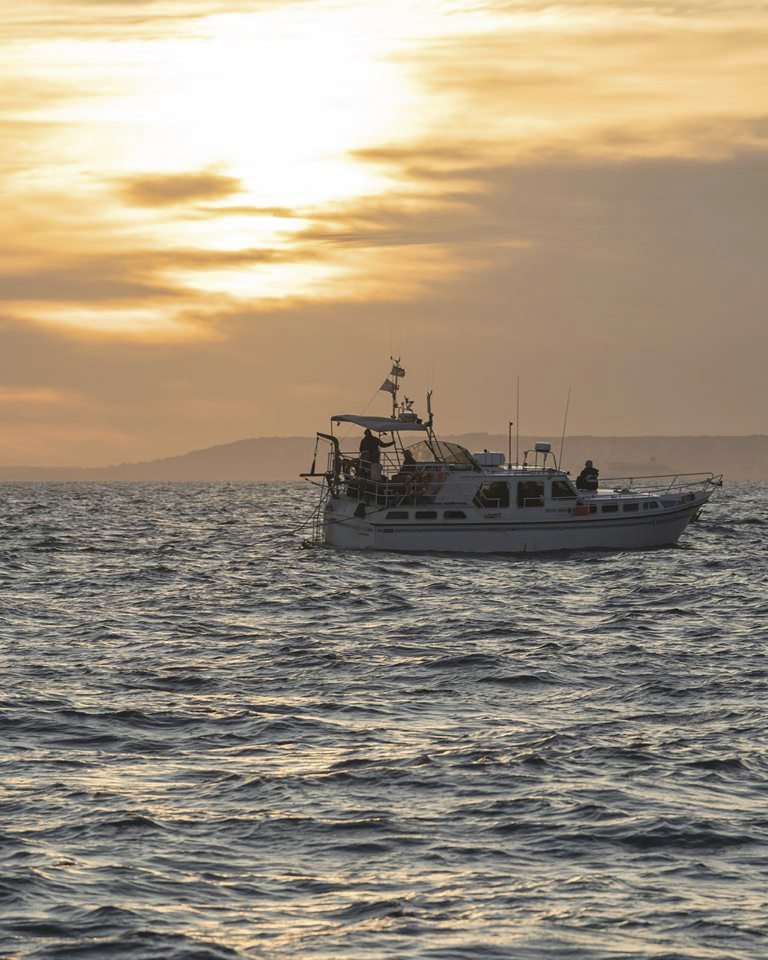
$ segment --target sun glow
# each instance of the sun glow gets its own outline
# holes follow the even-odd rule
[[[110,102],[108,108],[124,130],[118,150],[123,170],[192,170],[219,164],[242,182],[244,198],[255,204],[303,206],[380,188],[381,180],[349,160],[348,153],[389,134],[407,99],[407,92],[393,65],[384,61],[381,42],[366,34],[355,34],[325,18],[316,22],[306,9],[300,18],[295,13],[209,17],[198,26],[196,34],[183,40],[159,41],[131,71],[132,82],[139,79],[139,87]]]
[[[165,253],[157,276],[194,295],[268,299],[298,296],[346,276],[343,264],[319,263],[314,255],[290,256],[292,240],[319,210],[364,197],[384,194],[393,187],[393,170],[360,161],[360,150],[414,133],[413,92],[403,68],[391,55],[401,40],[395,8],[382,11],[298,3],[246,14],[214,15],[191,21],[173,35],[110,41],[98,38],[46,40],[14,53],[19,76],[44,63],[43,77],[62,93],[36,108],[37,121],[49,124],[49,135],[33,165],[39,172],[32,181],[21,165],[14,175],[32,199],[42,190],[66,197],[66,232],[72,224],[71,209],[74,199],[81,228],[92,228],[91,243],[98,250],[102,235],[119,236]],[[166,316],[162,309],[104,311],[102,307],[81,312],[20,304],[23,314],[56,326],[72,323],[77,329],[122,332],[132,325],[140,336],[153,329],[174,335],[188,326]],[[210,175],[210,194],[203,181],[186,196],[173,194],[173,177],[188,179],[199,171]],[[167,253],[174,250],[199,252],[194,265],[170,263]],[[228,267],[206,253],[242,252],[244,263]],[[131,182],[155,177],[156,193],[131,191]],[[49,232],[57,232],[57,209],[50,209]],[[163,176],[171,186],[163,197]],[[124,201],[115,207],[116,191]],[[101,197],[92,185],[101,182]]]

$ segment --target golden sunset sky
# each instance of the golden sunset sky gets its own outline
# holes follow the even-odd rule
[[[388,412],[388,395],[376,392],[395,354],[402,357],[409,396],[432,389],[439,431],[506,433],[520,376],[522,430],[551,439],[559,435],[569,386],[571,433],[617,435],[766,433],[768,337],[768,10],[762,2],[583,2],[268,0],[2,0],[0,331],[0,464],[96,465],[157,457],[253,436],[311,435],[338,412]]]

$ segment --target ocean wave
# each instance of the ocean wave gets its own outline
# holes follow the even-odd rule
[[[46,487],[11,485],[0,547],[0,625],[5,681],[0,711],[3,796],[0,802],[0,888],[6,951],[19,960],[233,960],[386,960],[398,956],[432,960],[619,960],[764,960],[765,817],[764,701],[768,693],[765,484],[726,488],[676,549],[632,553],[568,553],[554,557],[389,556],[302,550],[292,531],[305,514],[301,485],[67,485]]]

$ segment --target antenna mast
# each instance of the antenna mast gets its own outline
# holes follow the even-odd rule
[[[568,415],[571,392],[571,388],[569,385],[566,404],[564,418],[560,449],[558,460],[558,464],[561,470],[562,468],[562,458],[565,434]]]
[[[397,419],[398,409],[397,394],[399,387],[398,381],[401,375],[400,356],[396,359],[391,355],[392,366],[391,375],[394,377],[392,395],[392,419]]]

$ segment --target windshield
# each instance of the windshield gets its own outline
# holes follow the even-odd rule
[[[463,447],[458,444],[435,440],[425,440],[408,447],[416,462],[425,463],[439,462],[467,467],[473,469],[477,469],[477,465],[469,452]]]

